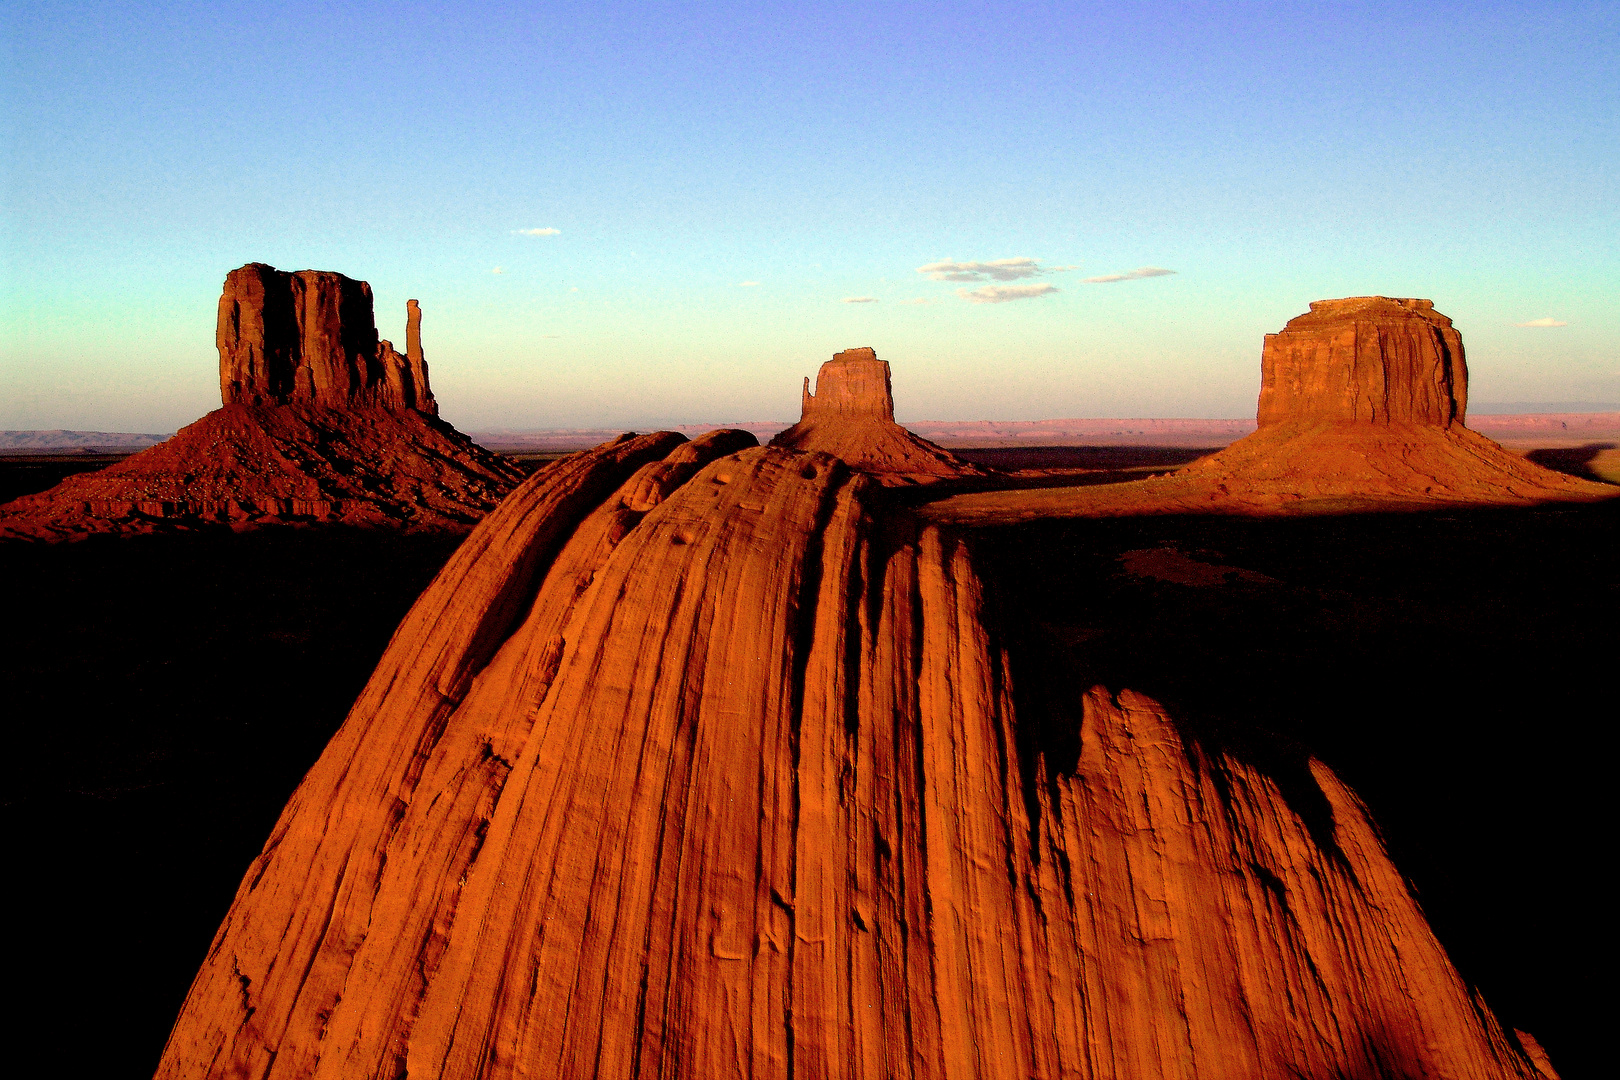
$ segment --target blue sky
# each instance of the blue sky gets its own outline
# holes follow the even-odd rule
[[[1261,339],[1319,298],[1373,293],[1430,297],[1463,331],[1477,401],[1620,401],[1620,5],[1432,5],[1420,12],[1357,4],[901,5],[841,5],[164,5],[5,5],[0,246],[0,427],[168,431],[218,405],[213,309],[225,272],[248,261],[340,271],[372,282],[383,337],[402,338],[404,299],[420,298],[432,378],[446,418],[468,430],[795,418],[799,379],[840,348],[869,344],[892,363],[901,419],[1253,415]],[[1017,259],[1032,262],[921,274],[920,267]],[[1095,282],[1146,266],[1174,273]]]

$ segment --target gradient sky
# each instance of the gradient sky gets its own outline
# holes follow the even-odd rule
[[[799,379],[840,348],[869,344],[892,363],[900,419],[1028,419],[1088,416],[1253,416],[1261,339],[1319,298],[1375,293],[1432,298],[1464,334],[1476,401],[1620,402],[1620,4],[1539,5],[1067,4],[630,5],[4,4],[0,306],[0,427],[170,431],[218,405],[215,305],[225,272],[248,261],[340,271],[373,284],[382,336],[401,341],[406,298],[422,300],[425,348],[445,418],[467,430],[796,419]],[[918,267],[1026,258],[962,282]],[[1039,294],[975,303],[976,291],[1012,287]],[[1172,273],[1095,282],[1146,266]]]

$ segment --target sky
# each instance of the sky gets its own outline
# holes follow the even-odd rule
[[[403,340],[405,299],[419,298],[433,386],[446,420],[472,431],[797,419],[800,379],[841,348],[872,345],[891,365],[900,420],[1253,416],[1262,338],[1321,298],[1370,294],[1429,297],[1463,332],[1475,402],[1620,402],[1620,4],[885,4],[28,4],[0,3],[0,428],[169,432],[219,405],[214,310],[225,273],[247,262],[338,271],[372,283],[382,337]]]

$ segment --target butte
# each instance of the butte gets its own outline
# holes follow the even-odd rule
[[[407,302],[406,353],[402,355],[376,331],[370,285],[339,274],[309,270],[288,273],[255,262],[228,273],[219,305],[216,334],[223,405],[166,441],[105,469],[69,478],[53,488],[0,506],[0,535],[62,540],[100,532],[134,533],[192,528],[213,523],[241,529],[272,523],[334,522],[353,525],[464,531],[495,506],[523,476],[513,463],[480,447],[438,417],[421,348],[419,302]]]
[[[801,421],[772,438],[770,446],[831,454],[886,485],[921,484],[945,479],[984,475],[983,471],[895,423],[890,368],[870,347],[841,351],[818,369],[815,395],[810,392],[810,379],[803,380]]]
[[[1218,513],[1257,516],[1431,509],[1472,505],[1524,506],[1553,501],[1593,501],[1617,495],[1614,486],[1574,478],[1536,465],[1465,426],[1468,376],[1460,334],[1430,300],[1370,296],[1311,302],[1310,311],[1264,339],[1256,432],[1176,472],[1148,480],[1095,487],[968,494],[937,502],[925,511],[931,518],[978,524],[1015,521],[1037,516],[1120,516],[1142,514]]]
[[[669,1078],[1532,1078],[1552,1075],[1531,1038],[1505,1030],[1454,970],[1356,796],[1315,760],[1288,781],[1182,734],[1169,709],[1139,692],[1075,684],[1021,661],[976,560],[972,531],[919,515],[860,463],[892,461],[893,450],[838,437],[841,454],[756,444],[748,433],[718,430],[691,441],[671,432],[623,437],[531,476],[475,529],[405,619],[348,718],[297,790],[247,874],[195,980],[163,1055],[158,1077]],[[888,423],[887,382],[871,357],[842,355],[815,400],[842,385],[853,415]]]

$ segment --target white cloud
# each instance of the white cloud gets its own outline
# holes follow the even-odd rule
[[[1028,284],[1030,285],[985,286],[975,290],[957,289],[957,295],[973,303],[999,303],[1041,296],[1059,291],[1051,284]]]
[[[757,281],[750,280],[748,281],[743,281],[738,283],[738,287],[758,287],[761,283]]]
[[[942,260],[919,267],[916,272],[927,275],[931,280],[942,281],[970,282],[991,280],[1005,282],[1031,278],[1049,273],[1071,270],[1073,266],[1042,267],[1037,260],[1029,257],[1015,257],[997,260],[961,262],[949,259]]]
[[[500,266],[495,266],[491,271],[492,274],[499,275],[504,274],[504,268]]]
[[[516,231],[517,235],[534,236],[554,236],[560,234],[560,230],[555,228],[546,227],[542,228],[521,229]]]
[[[1094,277],[1082,279],[1083,283],[1109,283],[1174,275],[1175,271],[1163,268],[1148,266],[1121,273]]]
[[[1568,325],[1567,322],[1554,319],[1550,317],[1542,318],[1514,324],[1519,327],[1534,328],[1542,328],[1563,327]]]
[[[869,296],[858,296],[856,297],[847,297],[842,299],[841,302],[847,304],[861,304],[878,302],[877,298]]]

